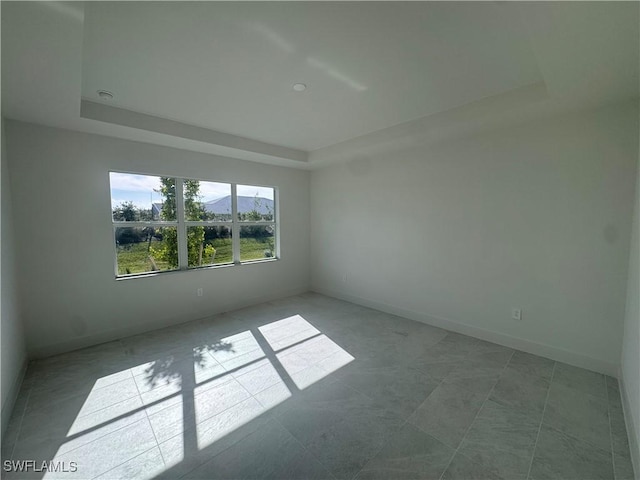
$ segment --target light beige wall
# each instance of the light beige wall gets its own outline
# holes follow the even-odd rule
[[[1,269],[1,329],[0,333],[1,341],[1,412],[2,432],[4,432],[23,376],[26,363],[26,353],[23,326],[18,306],[16,272],[17,258],[15,248],[13,222],[12,216],[11,187],[9,180],[8,160],[5,146],[4,119],[2,119],[1,130],[2,145],[1,150],[1,210],[0,214],[1,244],[1,255],[0,259]]]
[[[625,320],[622,341],[621,374],[621,383],[623,387],[623,397],[632,457],[636,474],[640,476],[640,234],[639,230],[640,222],[640,170],[639,168],[636,184],[635,204],[633,214],[633,224],[629,262],[629,271]],[[638,160],[640,164],[640,145],[639,147]]]
[[[638,148],[638,110],[635,102],[608,108],[575,113],[433,145],[414,146],[394,153],[370,154],[355,160],[311,172],[311,255],[312,289],[615,375],[620,361],[632,210]],[[512,307],[522,308],[523,320],[511,320]]]
[[[32,355],[41,356],[198,318],[250,304],[308,290],[309,281],[309,172],[289,168],[277,167],[146,144],[8,121],[7,129],[13,191],[15,227],[17,232],[20,288],[28,349]],[[281,260],[275,262],[165,274],[152,277],[116,281],[114,277],[114,253],[108,173],[109,169],[252,184],[273,185],[279,189],[281,228],[280,232]],[[204,288],[204,297],[196,297],[197,288]]]

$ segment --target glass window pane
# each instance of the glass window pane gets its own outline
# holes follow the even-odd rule
[[[237,199],[238,219],[241,221],[273,221],[275,210],[275,193],[274,188],[245,185],[237,185]]]
[[[110,172],[111,201],[113,221],[176,221],[175,182],[174,178],[144,175]]]
[[[223,226],[194,226],[187,228],[188,258],[188,263],[189,267],[196,267],[225,264],[233,262],[232,244],[231,231],[229,227]]]
[[[118,275],[126,275],[157,271],[164,271],[178,269],[177,232],[176,227],[115,227],[115,235]]]
[[[275,225],[250,225],[240,227],[240,258],[241,262],[256,260],[262,260],[275,257],[275,243],[276,239],[275,234]]]
[[[190,221],[208,220],[209,221],[231,221],[232,214],[231,197],[231,185],[223,183],[202,181],[185,179],[183,185],[185,208],[185,220]]]

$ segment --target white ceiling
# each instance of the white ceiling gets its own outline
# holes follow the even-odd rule
[[[511,23],[498,4],[422,3],[231,3],[101,3],[87,3],[85,10],[82,80],[82,95],[95,99],[97,89],[107,89],[117,94],[114,104],[137,111],[234,134],[304,150],[312,150],[541,80],[534,54],[522,29]],[[295,82],[307,83],[308,90],[301,94],[291,90]]]
[[[2,112],[5,117],[267,162],[303,166],[342,148],[340,158],[348,158],[348,147],[407,127],[412,136],[457,112],[466,119],[465,108],[482,102],[484,115],[491,115],[491,98],[505,111],[505,98],[514,98],[514,92],[544,91],[544,96],[525,95],[528,101],[552,110],[560,105],[573,108],[614,102],[638,97],[638,3],[377,2],[62,2],[4,2],[2,7]],[[116,94],[105,108],[95,92],[102,88]],[[298,93],[291,88],[296,81],[308,84],[308,90]]]

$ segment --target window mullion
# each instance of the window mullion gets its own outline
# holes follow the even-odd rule
[[[185,222],[185,219],[183,179],[179,178],[175,178],[176,202],[177,227],[178,249],[178,257],[179,269],[183,270],[188,268],[188,256],[187,233]]]
[[[226,221],[186,221],[185,224],[188,227],[193,226],[214,227],[223,226],[229,227],[232,225],[231,222]]]
[[[280,218],[279,205],[280,207],[279,190],[274,188],[274,211],[273,213],[274,229],[276,237],[274,246],[275,250],[273,253],[275,258],[280,258],[280,238],[281,240],[280,231]]]
[[[136,221],[126,221],[118,222],[114,221],[113,223],[114,227],[119,228],[141,228],[152,227],[156,228],[169,227],[173,227],[177,226],[177,222],[166,222],[168,221],[160,222]]]
[[[232,222],[232,240],[233,260],[234,264],[240,264],[240,228],[238,220],[237,192],[237,185],[234,183],[231,184],[231,188]]]

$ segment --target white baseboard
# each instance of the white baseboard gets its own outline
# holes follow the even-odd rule
[[[34,346],[28,346],[29,359],[39,359],[80,349],[159,329],[205,318],[215,315],[258,304],[308,292],[308,287],[291,290],[284,290],[276,293],[248,298],[228,304],[221,304],[205,314],[196,315],[189,317],[158,319],[151,322],[145,322],[129,327],[103,331],[94,334],[76,338],[54,344]]]
[[[565,363],[612,376],[618,378],[619,364],[587,356],[582,354],[508,335],[492,331],[444,318],[430,315],[375,301],[312,285],[312,291],[392,314],[477,338]]]
[[[619,384],[626,428],[629,441],[630,453],[636,479],[640,480],[640,433],[636,428],[635,415],[640,414],[640,412],[634,414],[634,411],[631,406],[626,387],[621,371],[619,375]]]
[[[28,364],[28,360],[25,356],[17,376],[16,377],[6,398],[5,403],[2,407],[0,415],[0,428],[1,436],[3,439],[11,416],[13,412],[17,398],[25,376]]]

